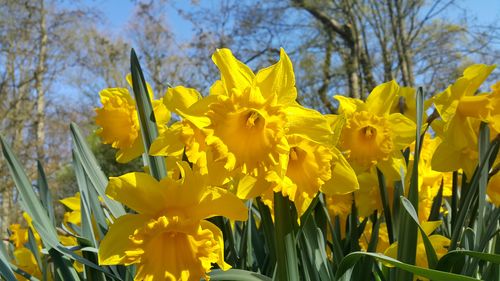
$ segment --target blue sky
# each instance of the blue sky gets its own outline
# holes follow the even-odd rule
[[[469,19],[477,19],[477,23],[481,25],[491,24],[500,21],[500,0],[458,0],[457,5],[464,9],[453,8],[449,9],[445,16],[452,18],[458,18],[465,13]],[[134,6],[134,2],[127,0],[87,0],[82,2],[86,5],[95,7],[103,12],[106,17],[107,22],[112,31],[118,34],[122,32],[133,12]],[[191,32],[191,25],[180,17],[174,9],[167,9],[169,23],[178,40],[186,40],[190,38]],[[189,7],[191,0],[179,0],[170,2],[179,7]],[[201,2],[206,3],[219,0],[201,0]]]

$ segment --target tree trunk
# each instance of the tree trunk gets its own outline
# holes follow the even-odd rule
[[[404,16],[402,10],[401,4],[401,0],[394,0],[395,2],[397,17],[397,25],[399,32],[402,51],[403,59],[406,69],[407,73],[408,85],[406,86],[414,87],[414,78],[413,71],[412,58],[410,49],[409,42],[404,23]]]
[[[407,63],[406,63],[402,45],[403,45],[403,37],[401,36],[398,22],[397,15],[395,15],[392,0],[387,0],[388,9],[391,25],[394,41],[394,45],[395,45],[398,58],[399,66],[400,71],[401,69],[402,81],[404,86],[410,86],[409,72],[407,68]],[[393,0],[396,2],[399,0]]]
[[[38,50],[38,61],[35,73],[36,106],[35,128],[36,130],[36,155],[38,160],[44,161],[45,157],[45,151],[44,147],[45,141],[45,109],[46,105],[45,96],[45,92],[43,82],[45,71],[45,67],[47,52],[47,40],[46,20],[44,4],[44,0],[40,0],[40,18],[39,22],[40,36]]]

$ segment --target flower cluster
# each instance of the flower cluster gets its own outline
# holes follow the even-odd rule
[[[378,175],[383,173],[390,205],[394,200],[395,181],[404,186],[410,181],[412,165],[418,165],[419,219],[439,258],[446,253],[450,240],[442,235],[430,235],[440,225],[439,221],[429,221],[434,200],[438,194],[445,198],[451,196],[452,172],[457,171],[466,176],[471,176],[478,161],[477,140],[481,121],[488,123],[493,139],[500,133],[500,84],[496,84],[491,93],[477,94],[477,90],[493,69],[491,65],[473,65],[467,68],[460,79],[426,104],[429,113],[434,107],[437,118],[429,118],[424,129],[430,131],[424,136],[419,163],[415,163],[414,141],[416,136],[415,88],[401,87],[393,80],[375,87],[366,100],[335,96],[339,103],[338,114],[325,115],[298,103],[292,62],[282,49],[278,62],[255,73],[226,49],[218,49],[211,58],[220,71],[220,78],[211,86],[209,94],[204,96],[194,89],[179,86],[168,89],[162,98],[156,99],[148,86],[159,135],[146,153],[164,158],[169,168],[167,177],[158,180],[145,173],[131,173],[110,179],[106,192],[108,196],[126,205],[135,212],[115,219],[99,248],[99,263],[103,265],[124,264],[137,264],[136,280],[192,280],[206,277],[214,263],[224,270],[230,267],[224,260],[224,248],[222,232],[206,218],[223,216],[233,220],[246,220],[248,211],[242,202],[257,197],[270,208],[274,208],[273,195],[278,192],[295,204],[298,218],[304,214],[318,193],[325,194],[331,217],[338,219],[344,232],[346,219],[355,207],[361,219],[383,212],[380,190],[381,179]],[[102,107],[97,109],[96,123],[100,126],[98,133],[104,142],[117,149],[116,161],[126,162],[140,156],[144,150],[135,101],[126,88],[111,88],[100,92]],[[379,233],[382,237],[376,251],[395,257],[397,243],[389,244],[385,221]],[[487,194],[495,204],[500,205],[500,172],[491,179]],[[419,237],[417,248],[417,265],[427,266],[424,245]],[[361,248],[366,249],[371,233],[372,223],[368,222],[360,239]],[[70,212],[67,221],[77,224]]]

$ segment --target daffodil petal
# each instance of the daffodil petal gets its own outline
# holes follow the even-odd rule
[[[121,202],[131,208],[140,213],[155,215],[166,207],[164,205],[165,199],[164,195],[166,190],[150,175],[145,173],[134,172],[132,173],[128,173],[119,177],[111,177],[106,190],[106,194],[113,199]]]
[[[393,141],[395,147],[394,149],[400,150],[406,147],[414,141],[416,136],[416,126],[414,122],[405,116],[399,113],[393,113],[388,118],[391,124],[391,129],[394,136]]]
[[[339,104],[339,108],[338,109],[340,114],[347,114],[347,115],[351,114],[356,111],[363,106],[363,101],[362,101],[358,99],[346,97],[344,96],[337,95],[333,97],[338,100]]]
[[[334,147],[333,152],[337,159],[332,164],[332,178],[326,182],[321,188],[321,191],[325,193],[330,195],[337,194],[347,194],[354,191],[359,189],[359,183],[357,179],[356,173],[339,150]]]
[[[287,134],[291,135],[295,134],[304,136],[309,139],[313,141],[325,144],[326,143],[331,143],[333,135],[329,124],[326,118],[322,114],[315,110],[305,108],[301,106],[291,106],[286,109],[286,114],[288,123],[288,130]]]
[[[446,142],[442,142],[436,149],[434,153],[433,157],[431,161],[431,165],[434,170],[443,172],[447,172],[459,170],[461,167],[461,160],[460,153],[458,153],[452,149],[450,149],[451,145]]]
[[[135,231],[143,226],[149,219],[147,216],[138,214],[127,214],[120,217],[114,221],[100,244],[98,257],[100,265],[106,265],[123,264],[127,265],[139,262],[139,258],[143,251],[140,247],[134,244],[129,238]],[[137,255],[130,255],[134,253]]]
[[[190,212],[190,217],[202,219],[217,216],[223,216],[233,220],[238,220],[243,221],[248,219],[248,210],[240,199],[228,191],[224,189],[216,187],[207,187],[203,194],[196,205]]]
[[[76,196],[69,197],[59,200],[61,203],[70,209],[74,211],[77,210],[81,210],[80,201],[80,193],[78,192],[74,195]]]
[[[218,227],[211,223],[207,221],[200,221],[200,224],[203,229],[209,229],[213,234],[215,242],[216,241],[217,241],[220,247],[219,251],[217,252],[218,258],[217,264],[219,265],[221,269],[225,271],[232,268],[231,267],[231,266],[224,261],[224,241],[222,232]]]
[[[379,161],[377,164],[377,166],[383,173],[388,180],[404,180],[404,175],[406,175],[406,167],[404,157],[400,151],[395,151],[387,160]]]
[[[159,156],[181,156],[184,148],[184,144],[180,141],[179,137],[182,126],[180,123],[176,123],[159,135],[157,139],[155,139],[150,148],[150,155]]]
[[[258,72],[255,78],[257,85],[261,90],[265,98],[267,98],[273,94],[277,94],[278,98],[278,103],[283,104],[293,104],[298,96],[295,87],[295,78],[292,63],[282,47],[280,50],[280,60],[275,64],[269,67],[263,69]]]
[[[161,100],[153,100],[152,103],[155,119],[157,126],[162,127],[160,126],[165,126],[170,120],[171,114],[170,112],[165,105]]]
[[[424,233],[428,236],[442,224],[442,222],[440,221],[427,221],[421,223],[421,226],[424,231]]]
[[[225,86],[227,93],[228,93],[234,88],[238,89],[243,90],[251,85],[254,78],[254,74],[250,68],[240,61],[235,58],[232,53],[229,49],[217,49],[217,51],[213,54],[212,58],[213,62],[217,65],[221,74],[221,79]]]
[[[393,79],[392,81],[384,83],[375,87],[369,95],[366,101],[365,105],[367,110],[377,115],[382,115],[389,114],[391,107],[397,92],[399,91],[399,86]]]
[[[116,152],[116,161],[119,163],[127,163],[140,156],[141,156],[144,151],[144,145],[143,147],[142,137],[138,137],[130,148],[122,148]]]
[[[170,111],[175,112],[178,110],[184,111],[196,102],[201,99],[201,95],[198,91],[194,89],[181,86],[176,86],[178,87],[169,88],[163,98],[163,102]]]

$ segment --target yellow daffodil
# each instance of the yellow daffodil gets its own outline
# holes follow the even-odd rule
[[[359,216],[363,217],[367,217],[373,214],[374,210],[378,210],[379,215],[383,211],[382,198],[381,200],[380,189],[377,175],[374,169],[371,171],[358,174],[358,179],[360,186],[359,190],[354,192],[355,201]],[[387,189],[389,203],[392,207],[393,197],[393,186],[390,181],[386,181],[386,185]]]
[[[321,191],[327,194],[347,194],[359,189],[359,185],[356,174],[354,170],[346,159],[343,152],[342,152],[337,148],[343,126],[345,125],[345,121],[344,116],[338,115],[327,115],[325,117],[330,126],[332,133],[332,138],[328,140],[330,142],[328,146],[332,153],[331,170],[332,177],[321,187]]]
[[[384,253],[386,249],[390,246],[386,223],[382,221],[379,225],[376,250],[375,251],[379,253]],[[364,232],[359,239],[359,245],[363,251],[367,251],[369,243],[370,243],[372,234],[373,226],[372,222],[369,219],[365,226]]]
[[[338,215],[339,218],[342,238],[345,236],[346,222],[348,216],[351,212],[352,206],[354,200],[352,192],[349,194],[325,195],[327,209],[330,217],[333,222]]]
[[[131,173],[111,178],[106,191],[110,197],[123,203],[138,213],[127,214],[115,220],[101,243],[99,250],[99,265],[122,264],[137,264],[136,280],[196,280],[209,277],[207,273],[215,262],[224,270],[231,267],[224,262],[224,249],[222,233],[216,226],[203,219],[220,215],[236,220],[246,220],[248,212],[242,202],[236,196],[221,188],[205,185],[204,175],[192,172],[187,164],[181,164],[182,178],[177,180],[166,178],[159,181],[144,173]]]
[[[59,240],[63,246],[70,247],[74,247],[79,245],[76,238],[72,236],[66,235],[58,235],[59,239]],[[73,266],[77,272],[83,272],[84,269],[82,264],[78,262],[74,261],[73,264]],[[74,252],[81,256],[82,255],[81,250],[76,251]]]
[[[246,65],[236,59],[228,49],[220,49],[213,56],[213,60],[221,72],[221,79],[212,86],[209,97],[203,98],[195,90],[182,87],[176,87],[169,90],[163,99],[168,109],[182,117],[182,126],[176,138],[166,133],[153,143],[152,153],[163,155],[180,139],[185,146],[186,155],[193,164],[202,168],[202,173],[207,173],[209,167],[218,167],[216,174],[223,174],[222,166],[226,168],[226,178],[229,172],[236,185],[236,193],[241,199],[264,195],[264,201],[272,208],[272,192],[281,192],[295,202],[300,215],[305,210],[315,195],[326,182],[324,192],[348,193],[357,187],[357,182],[352,180],[353,171],[346,176],[345,171],[352,171],[343,156],[334,146],[332,130],[326,118],[317,111],[304,108],[295,102],[296,94],[295,81],[292,64],[285,52],[281,50],[280,59],[277,63],[254,74]],[[333,173],[341,182],[340,189],[331,181]],[[208,158],[213,159],[208,166]]]
[[[287,115],[286,108],[290,106],[298,106],[295,101],[296,97],[295,80],[292,66],[290,60],[284,51],[280,51],[280,60],[275,64],[259,71],[256,75],[245,65],[236,59],[228,49],[220,49],[215,52],[212,58],[219,69],[221,74],[221,79],[212,86],[209,98],[211,99],[206,115],[209,119],[208,132],[206,142],[214,151],[214,160],[223,162],[228,171],[237,171],[244,175],[252,176],[256,180],[245,180],[245,185],[245,190],[238,188],[238,196],[245,198],[257,196],[270,188],[271,184],[266,184],[266,178],[275,173],[282,176],[282,172],[286,170],[289,148],[286,138]]]
[[[35,257],[31,250],[24,246],[29,242],[29,237],[28,228],[24,228],[19,224],[14,224],[9,226],[9,229],[11,233],[9,240],[14,244],[15,248],[13,252],[13,256],[14,258],[13,263],[21,269],[32,276],[41,279],[41,273]],[[24,211],[23,216],[29,228],[32,232],[34,236],[38,251],[40,251],[42,247],[41,239],[39,235],[36,231],[33,226],[31,217]],[[24,280],[25,278],[21,276],[16,274],[19,280]]]
[[[399,86],[393,81],[378,85],[370,94],[365,102],[358,99],[354,99],[341,96],[334,97],[339,101],[339,112],[345,116],[346,120],[345,126],[343,127],[339,144],[341,151],[345,151],[349,154],[347,158],[355,170],[359,172],[368,170],[375,166],[382,170],[386,176],[391,179],[401,179],[400,173],[405,171],[405,166],[401,150],[409,145],[415,139],[415,123],[400,113],[389,113],[395,99],[395,95],[399,90]]]
[[[477,148],[477,144],[479,125],[480,120],[492,123],[493,128],[497,127],[493,117],[496,116],[494,105],[498,99],[496,95],[474,95],[481,85],[493,70],[496,66],[477,64],[466,68],[462,76],[454,84],[449,86],[445,91],[439,94],[434,97],[434,104],[436,109],[439,113],[442,120],[443,128],[436,131],[443,131],[443,141],[436,150],[432,162],[433,168],[438,171],[452,171],[463,169],[466,175],[471,176],[477,164],[478,155]]]
[[[29,241],[29,237],[28,228],[24,228],[19,224],[13,224],[9,226],[9,229],[11,233],[9,240],[13,243],[16,248],[22,248]],[[37,244],[41,250],[41,239],[38,233],[33,226],[31,217],[25,212],[23,212],[23,216],[29,227],[33,233],[35,239]]]
[[[421,225],[424,232],[428,237],[436,253],[438,260],[448,252],[448,248],[451,240],[441,235],[433,234],[435,235],[429,235],[441,225],[442,221],[428,221],[426,222],[422,222]],[[427,268],[428,264],[426,252],[425,247],[420,231],[419,230],[418,236],[416,256],[416,260],[415,265]],[[397,258],[398,242],[394,242],[385,252],[385,256],[386,255],[393,258]],[[419,277],[419,280],[426,280]]]
[[[500,207],[500,172],[498,172],[490,178],[487,188],[487,194],[490,200],[495,206]]]
[[[29,249],[25,247],[21,247],[16,249],[13,251],[14,259],[13,263],[18,267],[24,271],[32,276],[41,280],[42,278],[42,274],[38,265],[35,257]],[[16,274],[18,280],[27,280],[20,275]]]
[[[95,123],[100,127],[96,132],[102,139],[104,144],[110,144],[113,148],[118,149],[116,156],[116,160],[121,163],[126,163],[140,156],[144,151],[136,106],[135,102],[127,88],[109,88],[101,91],[100,95],[102,107],[96,109]],[[158,127],[162,131],[170,118],[170,113],[160,100],[153,100],[152,105]],[[154,97],[148,84],[148,89],[151,99]],[[128,74],[127,79],[131,86],[131,78]]]
[[[181,86],[169,88],[164,96],[163,101],[168,110],[175,113],[180,116],[182,120],[173,124],[172,126],[159,135],[159,136],[153,143],[150,149],[150,154],[155,155],[178,157],[184,152],[188,160],[203,174],[214,174],[207,171],[213,167],[218,171],[221,165],[212,163],[208,166],[208,159],[213,158],[206,142],[207,131],[203,128],[209,124],[209,119],[203,115],[208,108],[207,102],[211,98],[202,99],[200,94],[194,89],[188,88]]]
[[[484,93],[471,96],[462,96],[459,100],[457,107],[457,111],[460,115],[468,117],[472,117],[481,120],[481,121],[489,123],[492,129],[497,132],[500,132],[500,82],[492,86],[492,93]]]
[[[418,216],[421,221],[426,221],[429,217],[434,200],[439,191],[441,184],[443,184],[443,197],[448,197],[452,195],[452,172],[440,172],[433,169],[431,164],[434,153],[436,149],[442,142],[441,138],[437,136],[433,138],[431,138],[430,134],[425,134],[423,142],[421,146],[420,160],[418,172],[419,173],[418,186],[419,195]],[[412,144],[411,149],[412,153],[410,156],[410,166],[414,166],[413,150],[414,152],[414,144]],[[406,180],[408,185],[412,174],[408,174]]]
[[[61,203],[72,211],[68,212],[65,212],[63,219],[63,221],[66,225],[69,223],[73,224],[77,226],[80,226],[81,222],[81,204],[80,200],[81,200],[79,191],[74,196],[65,198],[60,200]]]
[[[305,212],[316,195],[320,191],[329,194],[345,194],[358,189],[358,183],[354,172],[341,153],[335,146],[335,136],[328,119],[316,111],[292,106],[287,108],[287,131],[286,138],[290,148],[288,158],[287,167],[283,177],[278,176],[274,181],[279,182],[278,186],[265,192],[263,199],[272,202],[272,191],[282,193],[295,203],[299,217]],[[267,177],[272,181],[271,177]]]
[[[15,248],[25,247],[24,246],[28,241],[28,231],[25,227],[24,229],[20,224],[13,224],[9,226],[9,230],[11,234],[9,238],[10,241],[14,244]]]

